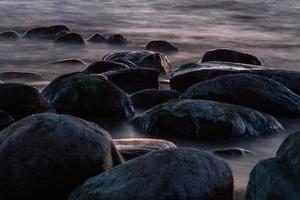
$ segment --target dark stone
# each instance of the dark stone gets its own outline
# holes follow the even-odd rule
[[[136,138],[135,138],[132,138],[128,139],[117,139],[113,140],[114,143],[116,147],[121,154],[125,159],[126,160],[130,160],[132,159],[154,151],[172,148],[177,148],[175,144],[171,142],[165,140],[157,139]]]
[[[111,82],[107,80],[104,76],[98,75],[96,76],[79,73],[72,73],[70,74],[66,74],[59,77],[54,80],[47,86],[43,89],[42,93],[49,102],[51,103],[58,113],[72,114],[72,115],[84,117],[110,118],[115,119],[125,119],[131,117],[134,113],[130,100],[126,93],[121,90]]]
[[[87,66],[83,71],[83,73],[90,74],[98,74],[110,71],[114,71],[123,69],[127,69],[130,68],[126,65],[125,64],[111,61],[97,61]]]
[[[230,148],[218,149],[214,150],[213,153],[219,156],[243,156],[248,154],[249,155],[254,155],[254,153],[246,149],[235,147],[234,148]]]
[[[233,196],[233,178],[231,170],[226,162],[210,153],[195,149],[180,148],[176,149],[172,149],[156,151],[137,158],[115,168],[108,172],[105,172],[88,180],[72,192],[67,200],[82,200],[86,199],[93,200],[128,200],[135,199],[152,200],[156,199],[163,200],[222,200],[232,200]]]
[[[260,161],[255,167],[252,171],[250,175],[250,179],[247,187],[246,196],[246,200],[296,200],[300,199],[300,190],[299,192],[300,184],[300,147],[299,149],[300,141],[300,132],[289,135],[281,145],[277,152],[277,157],[266,160]]]
[[[29,39],[40,39],[53,40],[61,36],[66,34],[71,31],[71,29],[64,25],[53,25],[55,26],[43,27],[39,27],[29,30],[25,33],[23,37]]]
[[[68,59],[63,59],[54,61],[49,63],[49,64],[60,65],[86,65],[88,64],[80,59],[74,58],[66,58]]]
[[[12,72],[4,72],[0,73],[0,79],[3,80],[11,80],[13,79],[18,80],[35,81],[39,81],[43,78],[38,74],[29,72],[16,72],[10,71]]]
[[[250,74],[236,74],[232,75],[226,75],[198,83],[192,86],[184,92],[181,98],[186,99],[201,99],[219,101],[244,106],[267,113],[286,114],[300,114],[300,97],[281,84],[273,80],[266,77]]]
[[[126,60],[119,59],[115,59],[114,62],[121,63],[126,65],[130,68],[138,68],[138,66],[134,63],[130,61]]]
[[[126,69],[114,71],[109,71],[102,74],[108,78],[108,79],[119,87],[126,92],[130,94],[139,91],[146,89],[153,88],[159,88],[158,78],[159,74],[160,73],[156,70],[152,69],[140,68],[129,68],[131,69]]]
[[[276,134],[284,128],[282,126],[277,120],[271,116],[254,110],[239,106],[212,101],[202,100],[177,100],[175,101],[170,101],[159,105],[145,112],[133,120],[132,123],[136,128],[148,134],[161,136],[168,135],[191,138],[212,139],[221,140],[225,138],[240,137],[247,137],[260,136],[270,134]]]
[[[76,33],[68,33],[64,35],[63,35],[55,40],[54,43],[60,44],[64,44],[81,45],[85,45],[85,42],[83,38],[80,34]]]
[[[202,58],[201,62],[219,61],[224,62],[228,62],[239,63],[255,65],[263,66],[262,62],[256,56],[252,55],[237,51],[226,49],[217,49],[213,50],[206,52]]]
[[[94,43],[104,43],[106,40],[106,38],[102,35],[98,33],[96,33],[94,34],[87,39],[87,42]]]
[[[179,97],[181,94],[180,92],[173,90],[165,90],[151,89],[147,89],[132,94],[130,97],[130,98],[135,109],[141,109],[150,108],[157,105],[165,102],[172,99],[179,99]]]
[[[179,49],[175,47],[175,46],[170,43],[166,41],[156,40],[158,41],[152,41],[147,44],[145,48],[147,50],[158,52],[166,53],[173,52],[179,52]]]
[[[158,70],[163,73],[172,71],[171,70],[171,64],[169,60],[164,53],[157,53],[149,51],[132,51],[130,52],[126,52],[112,53],[108,54],[103,57],[103,60],[111,61],[115,61],[120,59],[123,60],[127,60],[132,62],[141,68],[153,68]]]
[[[106,43],[116,45],[123,45],[128,43],[128,41],[126,37],[122,35],[118,34],[115,34],[111,36],[106,39]]]
[[[0,33],[0,41],[6,41],[4,40],[11,41],[16,41],[21,39],[21,37],[17,32],[13,31],[8,31]]]
[[[123,162],[123,158],[116,149],[109,134],[105,130],[94,124],[81,119],[66,115],[59,115],[46,113],[31,116],[17,122],[0,132],[0,193],[2,199],[18,200],[23,199],[39,200],[43,199],[48,200],[65,200],[72,190],[88,178],[110,169]]]
[[[48,105],[38,90],[30,86],[14,83],[3,83],[5,84],[0,84],[0,110],[7,112],[8,114],[13,116],[16,120],[23,118],[32,114],[44,112],[48,110]]]
[[[232,63],[213,62],[207,63],[198,63],[190,64],[186,65],[172,74],[170,81],[171,88],[179,91],[183,92],[190,87],[196,83],[214,78],[220,76],[232,74],[253,74],[265,76],[278,82],[285,86],[291,90],[295,93],[299,95],[300,93],[300,72],[294,71],[274,69],[275,68],[263,68],[258,66],[242,64]]]
[[[13,117],[7,113],[3,111],[0,111],[0,131],[13,123],[15,122],[13,121],[15,121]]]

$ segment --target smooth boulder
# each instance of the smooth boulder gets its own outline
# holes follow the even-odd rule
[[[127,94],[103,76],[99,75],[90,75],[79,73],[72,73],[70,74],[66,74],[59,77],[54,80],[47,86],[43,89],[42,94],[51,105],[55,108],[58,113],[69,114],[84,117],[90,117],[120,119],[126,119],[131,117],[134,113],[131,103]]]
[[[99,74],[110,71],[114,71],[123,69],[127,69],[129,68],[126,64],[110,61],[99,61],[89,64],[83,71],[83,73],[90,74]]]
[[[181,96],[182,99],[198,99],[219,101],[247,107],[267,113],[286,114],[300,114],[300,97],[283,85],[273,80],[263,76],[248,74],[236,74],[232,75],[226,75],[198,83],[192,86],[184,92]]]
[[[283,142],[278,150],[275,158],[260,161],[254,168],[251,173],[249,182],[247,188],[245,200],[249,200],[296,200],[300,199],[300,193],[299,189],[300,183],[300,147],[299,149],[300,141],[300,133],[298,132],[290,135]]]
[[[116,149],[108,132],[94,124],[78,118],[66,115],[61,115],[46,113],[31,116],[19,121],[0,132],[0,189],[1,199],[6,199],[15,200],[24,199],[39,200],[43,199],[48,200],[65,200],[71,191],[85,180],[100,173],[110,169],[122,163],[123,159]]]
[[[158,40],[154,41],[152,41],[147,44],[145,48],[146,50],[150,50],[150,51],[166,53],[179,52],[179,49],[170,43],[166,41]]]
[[[92,35],[87,39],[87,42],[92,43],[104,43],[106,40],[106,38],[102,35],[98,33],[96,33]]]
[[[64,35],[63,35],[55,40],[54,43],[58,44],[62,44],[77,45],[85,45],[85,42],[83,38],[80,34],[76,33],[68,33]]]
[[[107,38],[105,42],[109,44],[116,45],[123,45],[128,44],[128,41],[126,37],[120,34],[114,34]]]
[[[21,37],[17,32],[13,31],[7,31],[0,33],[0,41],[16,41],[21,39]]]
[[[202,100],[176,100],[161,104],[143,113],[132,121],[132,125],[137,129],[147,134],[161,136],[165,135],[189,138],[210,139],[220,140],[228,138],[243,137],[245,138],[279,133],[283,128],[281,124],[276,119],[271,116],[254,110],[239,106],[212,101]]]
[[[12,116],[7,113],[3,111],[0,111],[0,131],[5,128],[9,126],[10,125],[15,122],[15,120]]]
[[[14,83],[3,83],[5,84],[0,84],[0,110],[7,112],[10,115],[17,120],[36,113],[41,113],[49,110],[49,105],[37,89],[26,85]]]
[[[30,39],[37,39],[52,40],[57,39],[57,38],[70,32],[71,30],[70,28],[64,25],[53,25],[55,26],[41,27],[37,27],[29,30],[24,33],[23,38]]]
[[[124,52],[112,53],[106,54],[103,58],[103,60],[111,61],[115,61],[119,59],[123,60],[127,60],[132,62],[141,68],[153,68],[163,73],[170,72],[171,70],[171,64],[169,60],[164,53],[157,53],[149,51],[127,51],[129,52]]]
[[[153,69],[139,68],[129,68],[131,69],[126,69],[114,71],[109,71],[102,74],[108,78],[108,79],[119,87],[126,92],[130,94],[135,92],[140,91],[145,89],[154,88],[158,89],[159,87],[158,79],[159,73],[158,71]]]
[[[260,59],[253,55],[248,54],[243,52],[227,49],[214,49],[216,50],[211,50],[205,53],[202,58],[201,62],[219,61],[224,62],[228,62],[239,63],[255,65],[263,66],[263,64]]]
[[[179,98],[181,94],[180,92],[173,90],[166,90],[150,89],[147,89],[133,93],[130,97],[130,101],[131,100],[133,105],[135,108],[136,109],[147,109],[170,100],[179,99]]]
[[[137,158],[115,168],[109,171],[89,179],[71,193],[68,200],[83,200],[87,199],[92,200],[129,200],[133,199],[154,200],[164,200],[168,199],[185,200],[232,200],[233,196],[233,178],[231,170],[226,162],[210,153],[196,149],[182,148],[171,149],[156,151]]]
[[[173,143],[169,141],[159,139],[139,138],[130,138],[128,139],[114,139],[113,141],[116,147],[121,154],[124,158],[126,160],[130,160],[134,158],[138,157],[151,152],[166,149],[173,148],[177,148],[177,146]]]

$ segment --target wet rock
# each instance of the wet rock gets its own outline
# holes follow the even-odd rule
[[[131,138],[129,139],[117,139],[113,140],[114,144],[121,154],[125,159],[126,160],[130,160],[132,159],[154,151],[172,148],[177,148],[175,144],[171,142],[165,140],[157,139],[136,138]]]
[[[54,43],[59,44],[64,44],[81,45],[85,45],[85,42],[83,38],[80,34],[76,33],[68,33],[58,38],[54,41]]]
[[[126,37],[120,34],[115,34],[111,36],[106,39],[106,43],[116,45],[124,45],[128,43],[128,41]]]
[[[54,61],[49,63],[49,64],[58,65],[86,65],[88,64],[80,59],[74,58],[66,58],[68,59],[63,59]]]
[[[221,140],[225,138],[240,137],[247,137],[260,136],[270,134],[276,134],[284,128],[282,126],[277,120],[271,116],[254,110],[239,106],[212,101],[202,100],[176,100],[161,104],[143,113],[132,121],[133,126],[147,134],[163,136],[161,135],[169,135],[190,138],[210,139]]]
[[[170,43],[166,41],[156,40],[158,41],[152,41],[147,44],[145,48],[146,50],[150,50],[150,51],[166,53],[179,52],[179,49]]]
[[[108,78],[108,79],[119,87],[126,92],[130,94],[139,91],[146,89],[153,88],[159,88],[158,78],[159,74],[160,73],[156,70],[152,69],[140,68],[129,68],[131,69],[126,69],[114,71],[109,71],[102,74]]]
[[[90,74],[98,74],[110,71],[114,71],[123,69],[127,69],[130,68],[125,64],[111,61],[97,61],[87,66],[83,71],[83,73]]]
[[[262,61],[261,63],[260,59],[253,55],[248,54],[241,52],[233,50],[225,49],[216,49],[214,50],[213,50],[206,52],[202,58],[201,62],[219,61],[224,62],[228,62],[239,63],[255,65],[263,66]]]
[[[157,105],[165,102],[169,100],[175,99],[179,99],[179,97],[181,94],[180,92],[173,90],[165,90],[151,89],[147,89],[145,90],[139,91],[131,95],[130,98],[135,109],[141,109],[150,108]]]
[[[67,115],[59,115],[46,113],[31,116],[19,121],[0,132],[0,188],[1,198],[6,199],[28,199],[37,200],[44,199],[48,200],[52,199],[63,200],[68,196],[71,191],[86,179],[96,175],[122,163],[123,159],[115,147],[110,136],[106,131],[95,124]]]
[[[247,187],[246,196],[246,200],[271,200],[296,200],[300,199],[299,185],[300,181],[300,155],[300,150],[299,146],[300,142],[300,132],[289,135],[285,140],[280,147],[275,158],[268,159],[259,162],[252,171],[250,175],[250,179]]]
[[[298,95],[300,94],[300,72],[286,70],[282,70],[271,68],[263,68],[258,66],[242,64],[233,63],[211,62],[206,63],[197,63],[186,65],[172,74],[170,81],[171,88],[179,91],[183,92],[190,87],[196,83],[214,78],[220,76],[232,74],[254,74],[264,76],[274,80],[280,83],[288,88]]]
[[[162,53],[157,53],[149,51],[132,51],[128,52],[123,52],[106,54],[103,58],[103,60],[111,61],[115,61],[120,59],[123,60],[127,60],[132,62],[141,68],[153,68],[165,73],[166,72],[170,72],[171,70],[171,64],[168,58]]]
[[[21,39],[21,37],[17,32],[13,31],[8,31],[0,33],[0,41],[6,41],[4,40],[11,41],[16,41]]]
[[[95,76],[79,73],[73,73],[69,74],[66,74],[59,77],[54,80],[47,86],[43,89],[42,93],[47,100],[51,103],[58,113],[72,114],[72,115],[84,117],[84,118],[89,117],[120,119],[125,119],[131,117],[134,113],[133,108],[127,94],[120,89],[111,82],[107,80],[104,76],[99,75]]]
[[[43,27],[38,27],[27,31],[23,36],[24,38],[29,39],[40,39],[53,40],[60,37],[61,36],[66,34],[72,30],[68,27],[64,25],[53,25],[55,26]]]
[[[94,34],[87,39],[87,42],[92,43],[104,43],[106,40],[106,38],[102,35],[98,33],[96,33]]]
[[[195,149],[180,148],[176,149],[172,149],[156,151],[135,159],[117,167],[108,172],[103,173],[88,180],[71,193],[68,200],[79,200],[84,199],[99,200],[116,199],[120,200],[137,199],[149,200],[158,199],[195,200],[205,199],[206,200],[231,200],[233,197],[233,180],[232,173],[227,163],[210,153]]]
[[[184,92],[181,98],[186,99],[201,99],[219,101],[244,106],[267,113],[288,114],[300,114],[300,97],[281,84],[273,80],[263,76],[248,74],[236,74],[232,75],[226,75],[198,83],[192,86]]]
[[[47,111],[49,108],[47,103],[42,96],[38,90],[30,86],[14,83],[3,83],[5,84],[0,84],[0,110],[7,112],[10,115],[17,120],[36,113],[41,113]]]
[[[218,149],[214,150],[213,153],[219,156],[243,156],[248,154],[249,155],[254,155],[254,153],[246,149],[235,147],[234,148],[230,148]]]
[[[7,113],[3,111],[0,111],[0,131],[13,123],[15,122],[13,121],[15,121],[13,117]]]
[[[42,78],[39,74],[35,73],[27,72],[16,72],[12,71],[10,72],[4,72],[0,73],[0,79],[5,81],[6,80],[17,80],[34,81],[38,81],[42,79]]]
[[[130,68],[138,68],[138,66],[134,63],[130,61],[126,60],[119,59],[115,59],[114,62],[116,62],[121,63],[126,65]]]

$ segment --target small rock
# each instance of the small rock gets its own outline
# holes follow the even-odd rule
[[[35,73],[27,72],[16,72],[10,71],[12,72],[4,72],[0,73],[0,79],[5,81],[6,80],[17,80],[34,81],[40,81],[42,79],[41,75]]]
[[[55,43],[60,44],[64,44],[81,45],[85,45],[85,42],[83,38],[80,34],[76,33],[68,33],[58,38],[53,42]]]
[[[83,71],[83,73],[90,74],[98,74],[110,71],[114,71],[123,69],[127,69],[130,68],[126,65],[125,64],[111,61],[97,61],[87,66]]]
[[[115,34],[106,39],[106,43],[116,45],[123,45],[128,43],[128,41],[126,37],[120,34]]]
[[[39,27],[29,30],[25,33],[23,37],[27,39],[40,39],[53,40],[61,36],[66,34],[72,30],[68,27],[64,25],[53,25],[55,26],[43,27]]]
[[[254,155],[254,153],[248,150],[242,148],[234,147],[235,148],[230,148],[218,149],[214,150],[213,153],[219,156],[243,156],[248,154],[253,155]]]
[[[17,32],[13,31],[8,31],[0,33],[0,41],[6,41],[4,40],[11,41],[16,41],[21,39],[21,37]]]
[[[94,34],[87,39],[87,42],[92,43],[104,43],[106,40],[106,38],[102,35],[98,33],[96,33]]]
[[[80,59],[74,58],[66,58],[68,59],[63,59],[51,62],[48,64],[61,65],[59,64],[64,65],[86,65],[88,64]]]
[[[167,53],[172,52],[170,53],[175,52],[179,52],[179,49],[175,47],[175,46],[170,43],[166,41],[156,40],[158,41],[152,41],[147,44],[145,48],[147,50],[158,52]]]

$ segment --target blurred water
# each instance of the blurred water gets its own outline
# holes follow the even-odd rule
[[[124,33],[132,43],[124,47],[113,47],[102,45],[89,45],[85,47],[72,48],[56,46],[48,42],[23,41],[19,42],[0,42],[0,71],[24,71],[41,73],[44,80],[38,83],[27,83],[42,87],[55,77],[61,74],[73,71],[81,70],[84,66],[72,66],[46,65],[46,63],[59,59],[75,57],[90,62],[101,59],[104,54],[113,51],[143,49],[146,43],[155,39],[165,39],[172,42],[182,50],[179,54],[169,56],[174,68],[188,62],[197,62],[206,50],[223,47],[236,49],[255,54],[262,59],[266,66],[296,70],[300,70],[300,0],[253,0],[249,1],[241,0],[113,0],[60,0],[0,0],[0,31],[15,30],[22,34],[26,30],[38,26],[45,25],[64,24],[71,27],[75,31],[87,37],[95,32],[99,32],[107,36],[113,33]],[[175,141],[178,145],[192,146],[200,148],[211,149],[218,147],[235,146],[245,147],[256,152],[256,156],[228,160],[234,171],[238,190],[244,190],[249,171],[260,159],[272,157],[285,135],[271,138],[239,142],[232,144],[214,144],[191,141]],[[297,120],[293,119],[286,124],[289,130],[293,131],[298,129]],[[137,136],[141,135],[131,131],[115,137]]]

